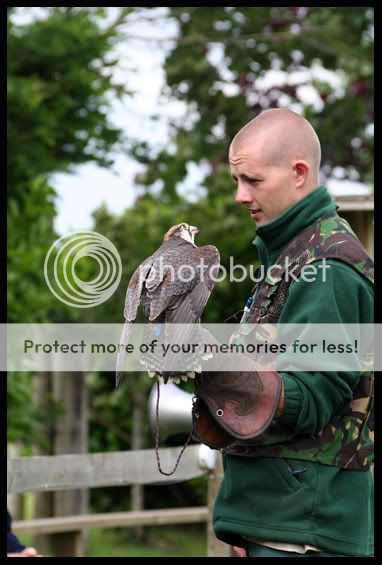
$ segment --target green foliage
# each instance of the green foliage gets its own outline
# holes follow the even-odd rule
[[[360,180],[370,182],[372,174],[372,138],[366,127],[373,122],[373,8],[319,7],[227,7],[221,8],[171,7],[171,17],[177,22],[180,32],[178,41],[167,57],[165,66],[167,83],[165,91],[169,98],[183,101],[189,110],[186,118],[173,126],[171,150],[164,148],[156,159],[152,159],[138,181],[149,187],[155,178],[164,180],[164,192],[174,199],[176,183],[185,176],[188,161],[200,162],[205,159],[211,164],[211,172],[207,180],[210,195],[217,192],[214,188],[217,167],[226,163],[226,154],[230,142],[240,128],[264,109],[299,104],[302,112],[313,124],[321,140],[323,151],[323,168],[328,175],[336,165],[343,167],[349,176],[358,173]],[[287,82],[261,87],[259,81],[274,69],[284,71],[289,75],[295,71],[305,71]],[[301,100],[300,86],[313,85],[322,101],[322,109],[317,109]],[[342,78],[341,90],[336,89],[324,75],[318,80],[312,71],[317,64]],[[142,147],[136,147],[136,158],[144,162],[146,156]]]
[[[55,212],[55,207],[53,201],[54,192],[42,176],[22,182],[23,200],[20,201],[14,198],[8,198],[8,269],[7,273],[8,281],[8,321],[13,322],[25,323],[32,322],[42,322],[47,320],[47,313],[53,306],[54,302],[53,297],[46,287],[44,276],[44,260],[55,235],[52,228],[52,223]]]
[[[111,71],[117,60],[109,58],[117,33],[117,24],[102,32],[99,23],[105,16],[105,8],[54,7],[45,9],[45,16],[27,25],[16,25],[13,20],[14,9],[8,9],[8,254],[8,322],[22,323],[78,320],[80,313],[59,303],[47,287],[44,277],[44,263],[47,252],[57,236],[52,228],[55,214],[55,193],[49,181],[49,175],[61,171],[71,171],[76,164],[93,161],[102,166],[110,166],[109,152],[121,138],[121,131],[109,123],[110,95],[121,95],[127,91],[124,86],[112,83]],[[36,433],[44,417],[48,427],[55,410],[45,413],[32,404],[32,379],[25,375],[12,373],[9,382],[10,409],[8,415],[9,439],[31,444],[36,442]],[[120,12],[120,24],[131,9],[126,8]],[[82,264],[82,270],[91,273],[91,266]]]
[[[7,380],[7,438],[8,442],[22,442],[24,446],[36,445],[46,449],[49,449],[49,431],[56,417],[63,413],[64,407],[56,401],[49,406],[44,402],[48,399],[39,399],[42,405],[36,404],[33,400],[33,381],[36,377],[30,373],[9,373]]]
[[[16,26],[9,17],[8,30],[8,150],[9,190],[14,197],[18,191],[24,194],[19,181],[28,180],[42,174],[72,170],[74,164],[94,161],[105,167],[110,164],[107,154],[120,137],[121,131],[110,125],[107,115],[109,106],[107,95],[113,92],[121,95],[124,90],[121,85],[113,85],[111,77],[111,69],[117,60],[110,61],[107,57],[112,47],[113,34],[102,33],[97,20],[105,15],[103,10],[50,8],[46,18],[37,20],[28,25]]]
[[[89,424],[90,428],[89,439],[89,452],[117,451],[127,450],[131,448],[132,405],[132,401],[126,401],[125,386],[132,387],[131,379],[118,393],[114,389],[115,375],[111,373],[91,374],[87,381],[90,396],[89,403]],[[136,377],[131,378],[136,386]]]
[[[112,83],[111,69],[117,61],[109,58],[117,33],[116,29],[100,30],[99,21],[106,15],[103,8],[57,8],[46,8],[46,17],[25,25],[16,25],[12,19],[12,9],[8,13],[8,197],[9,245],[9,322],[40,322],[51,318],[54,302],[47,288],[43,276],[44,257],[56,235],[53,230],[53,219],[56,213],[54,203],[55,192],[49,183],[49,175],[61,171],[71,171],[76,164],[93,161],[103,166],[110,166],[108,154],[121,137],[121,130],[110,125],[108,115],[111,94],[121,95],[127,91],[124,86]],[[66,308],[61,319],[73,319]]]

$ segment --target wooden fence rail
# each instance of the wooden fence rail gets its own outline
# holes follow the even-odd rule
[[[230,548],[215,538],[210,523],[213,503],[222,472],[221,455],[204,445],[190,445],[185,451],[175,474],[170,477],[159,474],[154,449],[120,452],[112,452],[88,454],[74,454],[51,456],[19,457],[8,459],[7,480],[7,493],[19,493],[31,491],[49,491],[140,484],[169,484],[188,480],[195,477],[206,476],[208,483],[208,506],[176,509],[146,510],[138,512],[121,512],[102,514],[66,516],[14,522],[13,526],[15,533],[54,534],[56,541],[57,555],[79,556],[79,535],[83,529],[175,524],[207,522],[208,556],[231,556]],[[161,448],[160,454],[162,469],[171,470],[174,466],[181,447]]]
[[[30,491],[50,491],[108,486],[117,486],[139,484],[158,484],[180,482],[204,475],[214,469],[214,452],[204,445],[192,445],[187,448],[182,457],[176,473],[170,477],[159,474],[154,449],[119,452],[111,452],[88,454],[74,454],[51,456],[19,457],[8,460],[7,493],[18,493]],[[161,466],[165,470],[171,470],[174,466],[181,447],[173,447],[160,449]]]
[[[194,523],[206,522],[208,517],[208,506],[203,507],[198,507],[152,510],[124,512],[116,512],[99,514],[59,517],[19,521],[14,522],[12,528],[17,534],[21,533],[32,534],[46,534],[71,531],[92,528],[109,528],[124,527],[147,526]]]

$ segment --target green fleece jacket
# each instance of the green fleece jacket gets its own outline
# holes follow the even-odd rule
[[[288,543],[309,544],[331,553],[352,556],[373,556],[373,479],[370,471],[354,471],[298,459],[259,457],[254,458],[224,455],[224,476],[216,501],[213,516],[213,524],[216,536],[229,544],[244,545],[241,536]],[[288,298],[279,320],[280,323],[373,323],[373,286],[350,266],[340,261],[328,260],[329,266],[325,283],[320,276],[313,282],[304,282],[301,278],[290,287]],[[321,430],[340,407],[352,399],[352,391],[359,377],[359,373],[335,373],[335,378],[328,379],[326,374],[316,374],[313,388],[309,373],[281,373],[284,385],[285,402],[279,423],[294,427],[297,432],[315,433]],[[274,263],[288,242],[301,231],[313,223],[321,216],[334,210],[335,205],[325,187],[321,186],[273,220],[259,227],[255,241],[261,261],[265,268]]]

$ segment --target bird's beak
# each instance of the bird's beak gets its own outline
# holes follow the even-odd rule
[[[199,228],[196,226],[190,226],[191,231],[193,234],[197,234],[199,232]]]

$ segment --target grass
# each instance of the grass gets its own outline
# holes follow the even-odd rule
[[[146,527],[147,539],[146,543],[137,543],[129,531],[120,528],[116,529],[90,529],[89,531],[87,556],[96,557],[188,557],[193,556],[199,557],[207,555],[207,540],[205,527],[198,527],[187,525],[182,526],[166,527]]]
[[[207,541],[206,530],[204,526],[188,525],[177,526],[147,527],[145,529],[147,539],[146,543],[139,543],[135,541],[130,528],[100,529],[96,528],[88,530],[88,538],[86,556],[95,557],[198,557],[207,556]],[[33,545],[33,535],[21,534],[20,539],[25,546]]]

